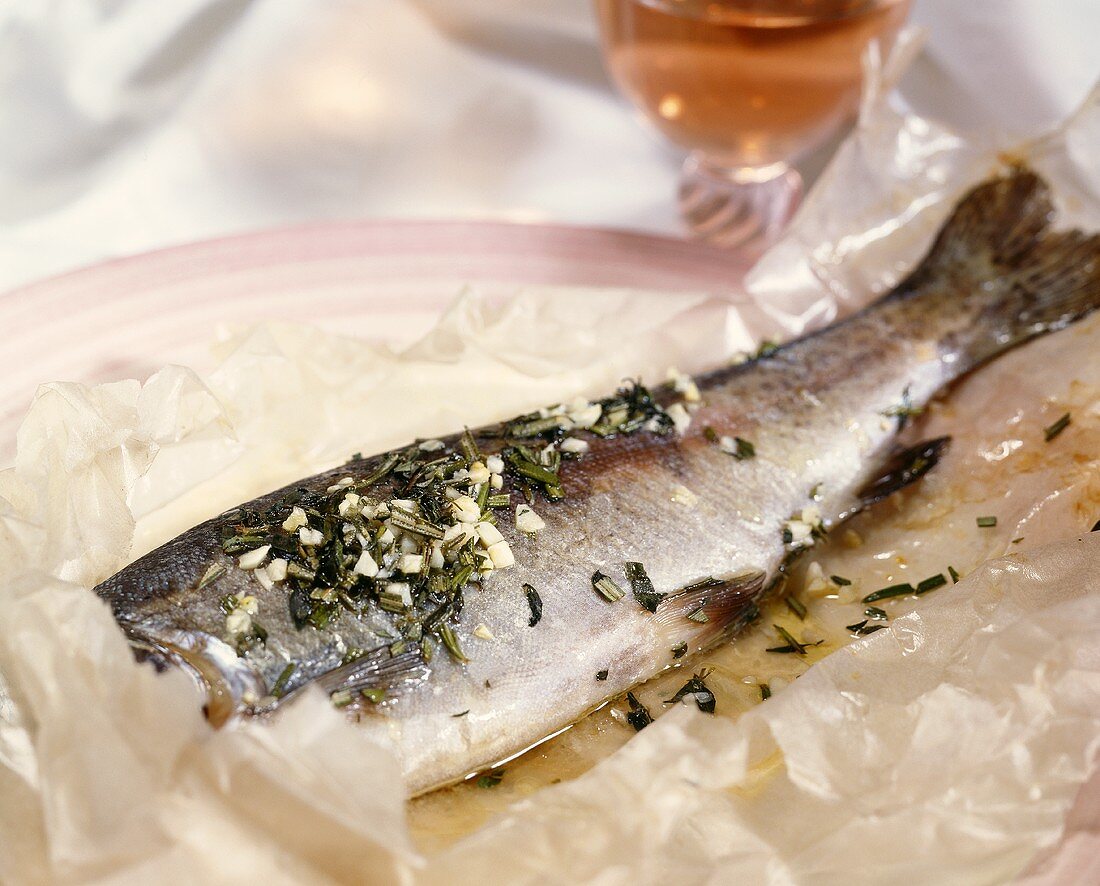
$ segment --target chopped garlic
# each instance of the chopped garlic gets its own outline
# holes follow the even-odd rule
[[[797,546],[802,546],[811,540],[813,525],[797,519],[791,519],[786,522],[786,528],[791,538],[790,544]]]
[[[503,488],[503,476],[498,473],[493,473],[490,478],[490,487],[494,490],[499,490]]]
[[[685,408],[682,403],[675,403],[666,410],[667,414],[672,421],[677,432],[682,435],[686,432],[691,423],[691,417]]]
[[[442,543],[437,540],[432,543],[429,564],[432,569],[443,569],[445,565],[445,559],[442,550]]]
[[[266,569],[260,568],[253,571],[253,576],[265,590],[271,590],[275,586]]]
[[[323,544],[324,540],[324,535],[322,531],[302,526],[299,530],[298,534],[302,545],[307,546],[319,546]]]
[[[674,390],[683,394],[686,401],[693,403],[698,402],[702,399],[697,385],[691,376],[682,373],[675,367],[670,367],[668,371],[668,378],[673,384]]]
[[[489,480],[491,473],[488,467],[482,461],[476,461],[469,467],[469,479],[474,484],[481,484]]]
[[[463,495],[451,501],[451,507],[452,511],[458,521],[464,523],[475,523],[481,518],[480,509],[476,501],[469,496]]]
[[[237,607],[227,615],[225,622],[226,631],[229,635],[234,636],[242,635],[251,632],[252,626],[252,619],[249,613]]]
[[[545,521],[527,505],[521,504],[516,507],[515,525],[517,530],[526,533],[535,533],[545,528]]]
[[[420,554],[407,553],[402,556],[398,562],[398,570],[405,574],[416,574],[420,573],[423,567],[423,556]]]
[[[412,605],[411,585],[406,582],[388,582],[385,587],[385,592],[390,595],[399,597],[404,605],[408,607]]]
[[[504,469],[504,462],[502,457],[498,455],[491,455],[486,460],[486,466],[492,474],[502,474]]]
[[[476,530],[480,538],[483,545],[488,548],[497,543],[503,541],[503,537],[494,524],[487,522],[479,522],[476,526]]]
[[[813,561],[808,566],[805,574],[803,591],[806,595],[813,598],[820,598],[835,592],[835,588],[827,578],[822,567],[817,561]]]
[[[246,570],[253,570],[259,567],[264,561],[271,549],[271,545],[268,544],[252,550],[245,553],[240,556],[238,562],[239,568]]]
[[[377,575],[379,571],[378,565],[369,552],[364,550],[360,555],[356,563],[353,568],[353,572],[369,578]]]
[[[685,486],[677,484],[672,489],[670,500],[676,503],[689,507],[693,507],[698,502],[698,496]]]
[[[458,545],[460,546],[477,534],[475,528],[469,524],[457,523],[446,528],[444,532],[444,543],[448,543],[457,537],[462,536],[464,540]]]
[[[417,514],[419,510],[417,503],[411,500],[397,499],[392,499],[389,504],[391,508],[398,508],[402,510],[413,514]]]
[[[488,554],[494,567],[499,569],[511,567],[515,564],[515,559],[510,547],[506,541],[500,541],[488,547]]]
[[[495,637],[487,626],[483,623],[479,623],[473,632],[474,636],[487,641],[496,639]]]
[[[583,398],[579,398],[572,403],[567,411],[567,416],[577,428],[589,428],[598,422],[602,414],[601,404],[589,402]]]
[[[402,554],[417,553],[420,549],[420,543],[417,539],[410,535],[403,535],[400,537],[399,548]]]
[[[436,439],[423,440],[419,445],[419,450],[426,452],[432,452],[439,451],[445,448],[443,441]]]
[[[348,492],[338,506],[338,511],[341,516],[346,516],[349,512],[358,507],[360,500],[360,496],[352,492]]]
[[[250,615],[255,615],[258,613],[259,603],[255,596],[251,595],[246,595],[239,598],[235,608],[245,611]]]
[[[304,510],[300,507],[294,506],[282,525],[283,529],[289,532],[293,532],[303,526],[308,526],[308,518]]]
[[[808,506],[802,509],[801,516],[801,521],[807,523],[813,526],[817,526],[821,525],[822,521],[821,513],[820,509],[815,506]]]
[[[395,536],[391,529],[387,526],[378,537],[378,543],[381,548],[385,549],[391,547],[395,540]]]
[[[589,443],[579,438],[569,437],[563,440],[560,445],[561,451],[570,453],[581,454],[589,451]]]
[[[289,564],[286,559],[276,558],[269,563],[266,568],[266,572],[273,582],[280,582],[286,579]]]
[[[354,479],[349,476],[342,478],[334,484],[328,487],[327,492],[330,494],[349,487],[354,484]]]

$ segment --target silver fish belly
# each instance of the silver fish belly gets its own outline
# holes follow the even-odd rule
[[[1047,231],[1052,209],[1044,183],[1029,172],[1018,170],[975,188],[956,208],[925,261],[889,296],[845,322],[744,363],[654,393],[636,385],[601,401],[564,405],[497,426],[350,463],[217,516],[142,558],[97,588],[142,656],[187,667],[207,687],[210,719],[272,711],[314,685],[359,713],[360,724],[400,754],[411,794],[422,792],[498,763],[576,721],[582,714],[732,635],[754,619],[758,604],[791,559],[854,511],[930,469],[946,441],[934,441],[897,454],[896,437],[912,414],[952,380],[1006,348],[1082,316],[1100,303],[1100,242],[1095,236]]]

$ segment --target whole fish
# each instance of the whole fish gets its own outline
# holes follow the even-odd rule
[[[1021,341],[1068,324],[1100,305],[1100,237],[1049,230],[1053,210],[1046,185],[1030,171],[1017,169],[974,188],[959,204],[921,265],[887,297],[838,325],[694,380],[682,377],[653,393],[633,382],[605,400],[566,403],[506,423],[351,462],[218,515],[141,558],[96,588],[142,657],[183,666],[206,687],[211,721],[275,711],[309,685],[319,687],[400,755],[411,793],[419,793],[496,765],[658,673],[730,637],[756,617],[758,604],[794,557],[860,507],[917,478],[933,466],[947,440],[929,441],[898,453],[896,436],[929,399],[960,375]]]

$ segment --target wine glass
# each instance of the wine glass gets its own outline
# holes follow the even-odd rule
[[[751,253],[759,251],[781,231],[799,202],[803,181],[791,163],[825,143],[857,110],[862,81],[864,52],[874,40],[885,56],[908,14],[909,0],[596,0],[606,64],[614,82],[664,136],[687,151],[679,187],[680,213],[693,235]]]

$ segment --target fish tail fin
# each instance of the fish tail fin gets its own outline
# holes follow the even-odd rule
[[[960,322],[952,333],[968,368],[1034,336],[1062,328],[1100,307],[1100,235],[1089,235],[1077,230],[1053,232],[1050,227],[1054,212],[1049,186],[1041,177],[1026,168],[1015,167],[1006,174],[977,185],[960,202],[939,233],[926,259],[900,288],[902,295],[931,294],[935,297],[963,297],[963,310],[953,312]]]

